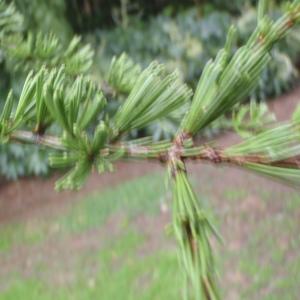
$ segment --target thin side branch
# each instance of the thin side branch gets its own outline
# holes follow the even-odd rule
[[[224,154],[224,149],[205,145],[198,148],[184,148],[184,141],[190,137],[178,136],[172,145],[167,144],[159,149],[151,146],[129,145],[107,145],[108,150],[101,153],[110,153],[112,154],[121,149],[123,153],[123,158],[132,159],[143,159],[155,161],[162,163],[168,163],[175,158],[182,161],[186,161],[190,160],[207,162],[215,164],[228,164],[238,166],[242,166],[248,163],[252,163],[271,166],[300,169],[300,158],[299,156],[274,162],[267,157],[257,155],[241,156],[229,156]],[[47,135],[41,135],[28,131],[15,131],[10,136],[11,141],[14,142],[40,145],[58,150],[65,150],[65,148],[58,137]]]
[[[13,142],[23,143],[40,145],[59,150],[64,150],[64,147],[60,141],[60,139],[56,137],[47,135],[41,135],[28,131],[14,131],[10,136],[10,140]]]
[[[176,156],[179,160],[184,161],[190,160],[194,161],[198,160],[215,164],[229,164],[237,166],[242,166],[248,163],[253,163],[272,166],[291,168],[295,168],[296,169],[300,168],[300,157],[295,157],[283,160],[276,161],[272,161],[267,157],[257,155],[245,156],[229,156],[224,154],[224,149],[220,148],[216,148],[209,146],[204,146],[199,148],[199,151],[195,151],[193,154],[189,154],[187,149],[183,147],[177,146],[172,146],[170,150],[158,151],[152,150],[151,147],[143,146],[128,147],[124,147],[124,157],[128,158],[137,159],[143,159],[156,160],[165,163],[172,159],[173,156]]]

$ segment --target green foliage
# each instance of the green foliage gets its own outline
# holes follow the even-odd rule
[[[234,129],[241,137],[246,138],[258,133],[264,130],[267,126],[272,124],[275,120],[274,114],[270,113],[266,104],[264,103],[258,103],[252,100],[249,105],[242,105],[233,111],[232,120],[232,124]]]
[[[9,179],[15,180],[20,176],[24,176],[28,174],[35,175],[35,176],[42,175],[46,175],[48,172],[47,160],[47,155],[45,151],[41,151],[40,147],[35,146],[33,147],[25,147],[22,145],[13,144],[11,145],[1,145],[0,168],[0,175]]]
[[[97,85],[85,74],[87,62],[91,61],[91,52],[88,47],[78,48],[79,40],[73,39],[63,55],[63,65],[56,69],[47,59],[42,68],[29,73],[18,98],[17,105],[14,106],[12,94],[9,94],[0,118],[0,142],[4,144],[16,141],[35,143],[57,150],[55,154],[50,156],[50,164],[54,167],[71,167],[70,171],[55,184],[58,190],[80,188],[94,167],[98,172],[111,171],[114,160],[129,158],[151,159],[166,163],[169,169],[169,177],[174,183],[173,230],[179,245],[179,256],[186,284],[185,299],[192,297],[198,300],[207,299],[219,299],[215,278],[210,237],[215,232],[205,213],[199,206],[186,174],[185,159],[194,159],[207,160],[213,163],[234,163],[244,168],[256,171],[262,174],[280,178],[295,184],[300,180],[300,172],[298,158],[300,153],[299,138],[299,112],[295,113],[293,122],[265,130],[246,139],[239,144],[220,150],[207,145],[195,147],[193,137],[201,130],[231,111],[247,97],[258,86],[261,74],[272,58],[270,52],[275,44],[284,37],[288,30],[300,21],[300,1],[296,0],[288,5],[285,14],[276,21],[267,16],[265,1],[260,3],[256,28],[245,45],[233,52],[236,28],[230,27],[224,49],[220,50],[214,60],[210,60],[205,66],[194,93],[181,79],[177,71],[170,73],[164,65],[154,61],[142,71],[126,56],[113,60],[108,77],[114,88],[120,89],[120,93],[128,92],[123,102],[115,113],[109,114],[106,109],[106,101],[101,87]],[[148,138],[124,142],[124,136],[134,129],[142,128],[156,120],[169,115],[187,103],[193,94],[192,100],[172,142],[167,140],[157,143]],[[265,117],[266,109],[252,103],[249,110],[249,126],[255,122],[258,128],[265,124],[265,119],[258,123],[258,118]],[[46,40],[38,44],[48,54],[56,43],[49,37],[49,48]],[[242,109],[233,123],[241,122],[247,111]],[[51,135],[51,126],[57,126],[56,135]],[[133,77],[124,81],[125,74]]]
[[[17,128],[24,112],[30,120],[32,112],[31,110],[25,111],[34,83],[30,83],[31,87],[25,84],[27,91],[22,86],[24,78],[30,70],[51,69],[64,65],[64,69],[67,75],[71,78],[79,74],[85,73],[91,68],[93,57],[93,51],[89,45],[82,46],[80,37],[75,37],[69,42],[62,40],[57,37],[64,35],[65,30],[58,30],[65,25],[55,26],[52,21],[54,16],[50,17],[52,11],[50,7],[63,8],[59,4],[60,0],[57,3],[45,1],[33,1],[29,3],[17,1],[17,6],[25,13],[25,17],[17,11],[13,3],[7,6],[4,1],[0,1],[1,26],[0,27],[0,48],[2,60],[5,70],[5,75],[9,80],[5,87],[8,90],[13,88],[13,96],[11,92],[3,113],[7,115],[1,118],[9,118],[14,105],[14,98],[20,96],[23,104],[19,105],[16,123]],[[19,154],[20,158],[27,156],[28,160],[20,159],[15,160],[16,156],[12,148],[6,147],[0,145],[0,155],[5,163],[2,164],[1,174],[10,178],[14,178],[28,174],[40,175],[48,172],[48,167],[45,150],[41,150],[36,154],[37,149],[31,146],[21,147],[15,146],[20,153],[24,148],[24,154]],[[49,121],[49,116],[46,111],[44,102],[39,101],[36,116],[37,118],[36,131],[41,132],[47,128]],[[32,14],[37,13],[47,14],[47,21],[43,20],[43,26],[49,23],[52,23],[51,29],[58,34],[49,33],[49,27],[44,27],[38,26],[40,31],[36,30],[37,25],[33,25],[42,16],[33,17]],[[44,79],[45,72],[41,70],[40,75],[39,86]],[[6,125],[2,125],[0,129],[3,131]],[[0,108],[2,105],[2,99],[0,99]],[[27,28],[34,30],[29,32]],[[40,158],[37,161],[36,155]],[[26,10],[26,5],[30,8]],[[33,78],[29,77],[29,81]]]
[[[30,31],[37,32],[42,32],[45,34],[49,34],[49,28],[51,28],[51,32],[58,36],[60,40],[64,42],[69,40],[72,34],[72,30],[66,18],[67,8],[66,1],[62,0],[50,0],[52,1],[44,0],[13,0],[17,8],[24,17],[24,22],[23,27]]]
[[[134,19],[130,21],[130,25],[125,29],[121,27],[111,30],[98,30],[99,42],[98,58],[96,62],[102,70],[102,75],[113,89],[113,97],[109,97],[109,106],[106,110],[114,114],[121,102],[113,100],[122,99],[115,91],[125,95],[129,93],[141,69],[135,62],[145,67],[151,62],[153,57],[166,64],[166,69],[171,73],[176,66],[191,86],[195,86],[207,60],[214,57],[223,43],[232,18],[227,11],[207,13],[212,9],[203,8],[204,15],[200,15],[196,9],[181,12],[174,18],[169,17],[167,13],[151,19],[146,23]],[[68,28],[66,33],[63,28],[68,27],[64,18],[64,11],[70,5],[60,0],[50,1],[22,1],[16,0],[16,5],[23,15],[17,12],[12,4],[4,20],[1,34],[5,33],[2,38],[1,49],[5,67],[5,78],[10,77],[6,89],[13,88],[15,96],[19,95],[25,74],[32,69],[38,70],[46,64],[48,69],[65,64],[66,72],[75,77],[79,73],[88,72],[92,64],[92,52],[90,46],[82,47],[78,37],[74,38],[70,45],[66,39],[71,35]],[[252,93],[255,99],[263,99],[274,94],[279,94],[291,88],[298,75],[293,63],[297,59],[298,45],[298,31],[294,30],[289,36],[287,41],[274,49],[268,67],[264,69],[258,86]],[[184,108],[180,108],[169,115],[159,119],[156,123],[147,125],[145,129],[131,130],[131,136],[137,137],[144,132],[153,135],[155,139],[171,138],[177,131],[178,125],[184,114]],[[241,9],[242,15],[233,20],[237,25],[237,44],[244,43],[255,28],[256,18],[256,12],[247,6],[247,10]],[[206,128],[201,134],[210,135],[232,126],[225,120],[218,120],[210,129]],[[135,63],[125,55],[110,66],[116,69],[108,72],[110,59],[114,55],[118,55],[124,51],[128,52],[130,57],[134,57]],[[116,72],[122,70],[117,64],[128,64],[122,68],[126,75]],[[114,87],[115,81],[119,81],[119,86]],[[8,30],[7,22],[10,22],[11,30]],[[239,6],[232,2],[227,5]],[[94,65],[93,72],[99,67]],[[50,27],[54,34],[48,32]],[[3,1],[2,9],[6,9]],[[72,50],[74,55],[69,56]]]
[[[173,18],[163,15],[152,18],[146,23],[136,19],[132,19],[132,24],[125,29],[118,27],[112,30],[102,30],[100,29],[96,31],[99,58],[96,62],[104,75],[111,57],[125,52],[137,62],[144,67],[151,63],[154,57],[160,62],[164,63],[170,71],[177,67],[184,76],[184,79],[190,83],[195,84],[201,72],[206,61],[215,55],[217,51],[224,43],[224,37],[230,25],[230,18],[229,14],[214,13],[202,20],[198,15],[196,10],[188,10]]]
[[[227,149],[226,150],[226,154],[230,156],[258,156],[267,158],[270,164],[273,162],[287,160],[292,157],[298,157],[300,153],[299,141],[300,137],[299,128],[299,120],[295,123],[291,123],[283,124],[277,127],[271,128],[242,142]],[[292,184],[298,184],[300,177],[300,169],[290,166],[288,160],[285,165],[283,162],[282,166],[265,166],[258,163],[252,162],[246,164],[246,167],[250,169],[268,176],[277,178]]]
[[[207,61],[216,56],[217,52],[224,44],[227,32],[231,23],[235,23],[237,28],[237,37],[234,46],[244,44],[255,29],[257,16],[255,9],[247,7],[240,16],[234,17],[225,11],[214,11],[208,14],[200,15],[197,9],[191,9],[180,13],[174,17],[163,15],[151,18],[147,23],[134,19],[126,29],[119,27],[108,30],[100,29],[96,31],[97,36],[96,45],[98,45],[96,64],[98,64],[103,76],[105,75],[108,64],[112,57],[125,52],[143,67],[148,65],[154,57],[160,62],[164,63],[171,70],[178,68],[188,83],[195,87]],[[281,94],[292,87],[298,77],[295,65],[299,51],[297,39],[300,31],[295,29],[287,39],[276,45],[272,53],[272,59],[262,73],[259,84],[252,93],[257,99],[264,99]],[[278,10],[273,13],[278,16]]]
[[[1,44],[8,66],[14,66],[14,71],[20,71],[25,72],[32,69],[38,70],[45,64],[48,68],[52,68],[56,66],[65,65],[66,71],[71,77],[88,71],[92,64],[93,52],[88,44],[84,47],[81,46],[79,37],[74,37],[67,47],[60,42],[57,37],[52,34],[45,34],[41,33],[35,34],[29,32],[26,38],[22,35],[10,35],[2,39]]]
[[[3,2],[5,1],[1,1],[0,4],[0,8],[1,24],[0,22],[1,37],[2,37],[7,34],[14,33],[18,33],[22,31],[23,29],[23,16],[16,11],[15,7],[12,3],[8,6]]]
[[[129,94],[133,88],[141,73],[141,67],[133,62],[124,52],[119,58],[113,57],[110,68],[108,74],[108,81],[109,85],[120,93]]]
[[[217,288],[216,290],[214,275],[215,269],[211,246],[209,239],[210,235],[216,233],[205,213],[198,206],[198,202],[186,175],[184,171],[180,171],[175,175],[174,188],[174,202],[173,213],[174,211],[173,222],[174,234],[179,244],[179,257],[181,257],[181,262],[183,271],[184,291],[184,299],[191,299],[195,296],[195,299],[219,299]],[[191,283],[192,289],[190,287]]]
[[[137,79],[126,101],[117,112],[115,116],[115,127],[118,132],[125,132],[131,129],[144,127],[151,122],[162,117],[169,115],[170,113],[189,101],[192,92],[186,85],[181,83],[178,72],[174,72],[171,74],[167,74],[164,66],[155,62],[153,62],[148,68],[143,71]]]
[[[272,50],[271,54],[273,59],[269,62],[268,67],[263,72],[260,79],[259,87],[254,91],[253,96],[258,99],[265,99],[275,95],[279,95],[291,89],[298,77],[298,72],[295,65],[297,62],[297,57],[299,54],[299,49],[293,37],[293,31],[295,36],[299,34],[299,28],[296,27],[287,38],[282,41]],[[251,8],[252,9],[246,8],[237,21],[237,25],[239,36],[239,43],[245,43],[255,28],[257,16],[255,9]],[[272,13],[272,17],[276,16],[280,13],[275,9]]]
[[[63,135],[62,140],[62,146],[71,150],[67,153],[57,154],[50,159],[50,164],[57,167],[74,166],[74,169],[63,179],[57,183],[57,188],[73,188],[80,187],[84,178],[83,174],[88,174],[90,170],[92,158],[106,142],[108,133],[105,124],[101,123],[94,129],[94,133],[87,132],[86,129],[95,118],[102,110],[105,104],[105,100],[103,95],[96,85],[87,78],[80,76],[73,83],[69,78],[63,67],[58,70],[47,71],[43,69],[35,75],[29,74],[24,84],[16,109],[12,113],[12,108],[11,101],[7,101],[1,119],[2,120],[1,133],[4,138],[23,125],[24,127],[24,122],[33,123],[32,127],[37,134],[43,134],[49,125],[54,121],[60,126]],[[102,165],[101,158],[98,164]],[[9,96],[8,100],[13,99]]]
[[[119,55],[124,51],[143,67],[147,66],[154,57],[165,64],[168,70],[178,69],[190,86],[195,87],[207,61],[215,56],[224,43],[226,34],[232,21],[236,24],[237,32],[230,56],[238,45],[245,44],[255,28],[257,16],[256,10],[246,5],[246,9],[242,9],[240,15],[232,17],[227,11],[213,11],[209,13],[200,14],[196,8],[181,12],[177,16],[160,15],[152,18],[146,22],[136,19],[132,19],[130,25],[125,28],[119,27],[112,30],[101,29],[96,31],[98,49],[96,63],[101,71],[102,77],[106,77],[106,71],[109,67],[108,63],[112,56]],[[272,58],[268,63],[267,67],[262,70],[259,79],[259,83],[251,92],[251,98],[262,100],[281,94],[291,89],[298,78],[298,72],[295,66],[299,51],[297,39],[299,29],[295,29],[286,40],[275,46],[271,53]],[[179,122],[184,116],[179,110],[174,117],[163,118],[159,120],[159,127],[154,124],[146,127],[146,131],[157,138],[169,138],[177,129]],[[208,136],[227,128],[227,122],[221,122],[200,133]],[[112,107],[119,106],[115,101],[109,101]],[[278,11],[276,10],[271,14],[278,15]]]
[[[190,112],[186,116],[182,124],[182,131],[194,134],[202,128],[213,121],[247,96],[258,84],[262,71],[267,65],[270,60],[269,52],[274,44],[283,36],[284,32],[281,28],[286,26],[287,19],[284,17],[275,22],[260,13],[258,21],[258,26],[249,39],[245,46],[241,47],[234,55],[230,62],[228,62],[232,40],[233,30],[229,31],[227,44],[224,50],[221,50],[215,60],[207,63],[197,87],[194,97]]]
[[[36,25],[33,30],[29,30],[27,24],[29,16],[24,17],[15,7],[14,2],[7,6],[4,0],[0,0],[0,13],[3,15],[1,25],[1,31],[0,42],[2,55],[6,65],[7,71],[15,75],[20,75],[14,72],[19,69],[24,72],[28,72],[28,69],[32,69],[39,70],[43,64],[52,67],[59,65],[65,64],[67,69],[70,69],[70,75],[75,75],[79,73],[86,72],[91,65],[91,61],[93,53],[89,46],[82,47],[80,44],[80,38],[76,37],[69,43],[65,40],[58,39],[56,30],[49,31],[49,25],[46,32],[36,30]],[[28,8],[34,7],[37,5],[35,1],[32,1]],[[21,6],[26,4],[22,2]],[[43,4],[48,3],[42,1]],[[27,8],[26,12],[30,12]],[[82,60],[83,56],[86,59]]]

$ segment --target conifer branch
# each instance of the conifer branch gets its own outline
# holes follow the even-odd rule
[[[72,77],[88,72],[92,64],[94,53],[90,45],[82,45],[80,36],[75,36],[66,46],[52,33],[46,34],[39,32],[36,34],[32,32],[24,32],[24,18],[17,10],[13,2],[7,6],[4,0],[0,0],[0,47],[7,62],[11,64],[15,70],[21,70],[24,74],[32,70],[38,71],[43,67],[47,69],[52,69],[64,65],[67,74]]]
[[[214,60],[207,63],[194,94],[190,88],[182,82],[177,71],[169,74],[164,66],[154,61],[144,71],[124,54],[113,60],[107,78],[108,84],[121,93],[128,95],[113,117],[107,116],[106,101],[101,88],[85,74],[91,63],[92,52],[88,46],[81,47],[78,38],[73,39],[65,50],[55,37],[28,34],[27,39],[19,31],[23,19],[12,6],[8,6],[0,0],[0,15],[4,16],[0,23],[0,46],[8,55],[22,62],[30,61],[32,70],[28,75],[15,105],[13,94],[9,93],[0,117],[0,143],[16,142],[37,144],[58,150],[48,158],[50,165],[57,168],[70,168],[69,172],[55,184],[57,189],[80,189],[93,167],[100,173],[111,170],[115,161],[122,159],[149,159],[161,162],[167,165],[173,186],[174,201],[173,212],[173,230],[179,245],[179,255],[186,284],[185,299],[208,300],[219,299],[210,240],[211,234],[218,236],[205,212],[199,203],[188,179],[185,162],[189,160],[234,165],[274,178],[278,178],[294,185],[300,183],[300,108],[295,112],[292,121],[274,127],[263,121],[266,115],[266,109],[253,103],[250,109],[241,109],[233,121],[234,128],[245,139],[240,143],[224,149],[206,145],[194,146],[194,136],[198,131],[217,119],[244,99],[258,83],[261,72],[271,58],[270,51],[275,43],[285,35],[290,28],[300,21],[300,1],[296,0],[289,5],[286,13],[276,23],[266,16],[267,1],[260,2],[257,28],[247,43],[232,56],[231,50],[235,34],[235,28],[230,29],[225,47]],[[192,102],[173,141],[154,143],[151,138],[123,141],[121,136],[131,130],[141,128],[189,103],[192,96]],[[250,116],[247,124],[256,132],[250,134],[243,129],[246,114]],[[51,137],[49,127],[56,124],[59,134]],[[9,47],[19,40],[21,46],[17,49]]]
[[[299,1],[295,1],[289,5],[286,13],[276,22],[272,21],[268,16],[261,17],[261,11],[259,15],[260,18],[256,29],[245,46],[241,47],[230,60],[231,49],[235,34],[235,30],[232,26],[228,34],[227,42],[224,49],[220,51],[215,60],[208,62],[199,81],[190,109],[187,113],[181,125],[181,130],[194,135],[201,129],[229,110],[237,103],[241,102],[257,85],[261,73],[271,59],[270,51],[275,43],[283,37],[292,26],[299,22],[300,16]],[[259,10],[263,10],[264,3]]]

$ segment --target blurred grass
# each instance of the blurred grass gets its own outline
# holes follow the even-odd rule
[[[67,215],[62,217],[59,221],[59,223],[63,231],[70,232],[78,232],[97,227],[101,225],[112,213],[117,214],[121,213],[126,215],[129,219],[142,213],[155,215],[159,213],[160,202],[165,196],[166,189],[165,187],[163,174],[157,173],[153,173],[153,174],[139,178],[112,188],[103,192],[103,194],[96,193],[87,197],[72,209]]]
[[[278,300],[282,299],[291,300],[299,299],[300,291],[300,255],[299,251],[300,243],[300,237],[299,233],[300,225],[299,219],[300,197],[296,191],[287,195],[279,194],[282,206],[279,211],[270,214],[268,217],[260,219],[257,223],[253,234],[244,247],[240,254],[239,266],[241,270],[249,279],[250,284],[245,289],[242,294],[242,298],[249,299]],[[265,191],[261,191],[261,198],[267,203],[275,202],[276,198],[274,197],[275,193],[269,193],[269,197]]]
[[[107,190],[89,195],[83,201],[77,202],[67,214],[50,220],[44,220],[42,219],[4,225],[0,229],[0,253],[7,251],[18,245],[30,245],[40,243],[49,237],[53,231],[58,231],[61,233],[70,233],[79,232],[101,226],[112,213],[116,214],[121,213],[126,215],[130,218],[141,213],[153,214],[154,215],[159,212],[160,200],[164,199],[165,193],[164,175],[158,173],[154,173],[125,183]]]
[[[121,237],[99,251],[96,257],[99,263],[99,270],[94,277],[86,278],[80,274],[80,268],[77,273],[77,278],[74,283],[65,287],[55,287],[42,282],[37,278],[32,279],[20,278],[13,283],[6,291],[0,294],[0,300],[46,300],[50,299],[63,300],[72,300],[99,299],[103,300],[120,299],[128,300],[139,299],[151,300],[168,299],[180,300],[179,285],[180,287],[179,276],[177,270],[177,259],[175,253],[161,252],[157,252],[146,257],[141,256],[137,256],[138,249],[144,238],[138,233],[133,231],[129,231]],[[121,262],[119,265],[115,262]]]
[[[152,249],[144,228],[139,228],[139,223],[133,220],[142,216],[150,218],[159,223],[160,203],[165,196],[164,177],[161,173],[154,173],[124,183],[101,192],[89,195],[79,201],[64,215],[47,219],[39,218],[3,226],[0,230],[0,260],[23,245],[44,255],[42,262],[38,262],[29,275],[22,273],[22,263],[8,273],[0,274],[0,300],[46,300],[50,299],[69,300],[102,299],[147,300],[181,299],[180,289],[181,279],[178,269],[176,252],[173,247],[163,247],[169,242],[168,237]],[[222,189],[223,199],[215,200],[213,192],[214,185],[211,181],[202,195],[208,209],[212,203],[217,211],[219,227],[225,226],[246,226],[244,231],[248,235],[242,237],[240,247],[232,250],[226,242],[237,238],[234,227],[229,228],[229,236],[219,252],[220,276],[225,278],[223,299],[270,300],[297,300],[300,293],[300,252],[299,219],[300,197],[297,192],[274,190],[270,188],[261,189],[257,187],[249,193],[243,186],[227,185]],[[50,239],[68,244],[70,240],[95,234],[96,250],[69,249],[68,256],[57,254],[53,262],[44,247]],[[107,220],[117,221],[121,218],[117,232],[108,227]],[[71,275],[71,280],[57,284],[55,277]],[[102,242],[96,230],[100,229],[107,233]],[[238,294],[238,298],[230,297],[232,289]],[[254,204],[263,203],[256,208],[250,201],[255,196]],[[161,228],[145,228],[149,231],[161,230]],[[230,271],[239,276],[230,279]],[[70,256],[75,262],[68,266]],[[217,217],[210,209],[209,213]],[[230,218],[236,220],[228,222]]]

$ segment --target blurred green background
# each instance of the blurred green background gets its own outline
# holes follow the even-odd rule
[[[152,1],[142,0],[115,0],[111,1],[101,0],[17,0],[13,1],[24,19],[23,35],[53,32],[57,36],[62,44],[67,44],[75,34],[80,34],[83,38],[83,43],[90,43],[95,51],[94,62],[91,72],[97,82],[102,82],[105,78],[112,56],[126,52],[138,63],[144,67],[155,59],[166,64],[170,70],[179,69],[183,77],[190,86],[195,86],[207,61],[215,56],[218,50],[223,46],[229,26],[233,23],[238,27],[237,47],[246,41],[256,24],[256,1],[245,1],[237,0],[229,1],[215,0],[211,1],[195,0],[156,0]],[[284,41],[279,44],[272,52],[273,59],[262,75],[259,87],[250,96],[260,101],[277,96],[292,89],[298,81],[298,69],[300,45],[300,28],[295,28]],[[47,165],[45,152],[31,146],[23,147],[16,145],[0,146],[0,175],[10,179],[15,179],[19,176],[30,175],[46,175],[49,171]],[[0,48],[0,88],[0,107],[11,87],[17,95],[25,75],[32,66],[29,60],[17,63],[1,54]],[[171,120],[162,120],[143,130],[143,134],[152,134],[158,139],[171,136],[176,130],[178,117],[174,116]],[[280,10],[284,9],[285,1],[278,1],[270,0],[270,12],[272,16],[277,17]],[[119,103],[111,98],[110,105],[113,109]],[[225,124],[218,124],[221,128]],[[215,127],[213,132],[218,132]]]

